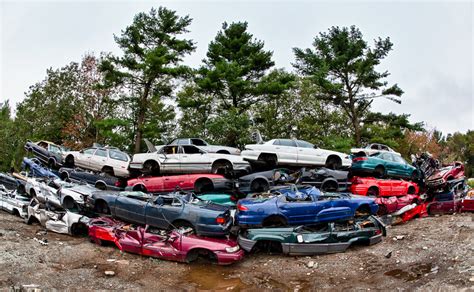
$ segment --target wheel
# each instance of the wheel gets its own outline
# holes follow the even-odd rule
[[[408,189],[407,194],[415,194],[415,188],[412,186],[411,185]]]
[[[95,188],[102,190],[107,190],[107,186],[102,182],[98,182],[95,184]]]
[[[233,168],[232,164],[228,161],[216,161],[212,166],[212,170],[211,168],[212,173],[217,174],[222,174],[232,170]]]
[[[75,164],[74,159],[75,158],[71,155],[69,156],[67,156],[65,160],[65,163],[67,167],[73,168]]]
[[[196,181],[194,185],[194,190],[196,193],[200,193],[208,191],[212,191],[214,188],[212,181],[208,179],[200,179]]]
[[[377,187],[370,187],[367,192],[367,196],[370,197],[378,197],[379,195],[379,191]]]
[[[378,178],[383,178],[385,175],[385,170],[383,166],[380,165],[376,167],[374,171],[375,172],[375,176]]]
[[[251,188],[250,188],[252,192],[264,192],[268,191],[269,187],[269,183],[261,179],[256,179],[258,180],[254,180],[251,184]]]
[[[104,214],[110,214],[110,210],[106,202],[102,201],[98,201],[100,202],[96,202],[95,207],[96,208],[94,208],[97,213]]]
[[[75,201],[70,197],[65,197],[63,201],[63,207],[68,210],[71,211],[78,211],[79,209],[79,207],[76,201]]]
[[[338,189],[338,183],[334,181],[328,181],[322,184],[321,188],[322,191],[332,192],[336,192]]]
[[[335,156],[329,156],[327,160],[325,166],[330,169],[337,169],[341,167],[342,166],[342,162],[340,158]]]
[[[158,175],[159,173],[159,166],[157,162],[152,160],[148,160],[150,161],[146,161],[143,166],[143,171],[145,174],[152,175]]]

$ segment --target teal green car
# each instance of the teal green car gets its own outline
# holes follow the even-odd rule
[[[235,206],[237,200],[236,200],[233,195],[224,193],[205,193],[207,194],[203,194],[195,195],[202,200],[206,201],[210,201],[213,203],[228,206]]]
[[[393,177],[408,178],[416,181],[419,177],[419,172],[415,167],[409,164],[399,155],[388,152],[378,152],[368,156],[360,156],[354,157],[352,161],[351,172],[354,173],[368,173],[373,174],[377,177],[384,177],[388,176]]]
[[[312,255],[342,252],[346,251],[351,245],[358,244],[370,245],[375,244],[381,241],[383,236],[386,236],[386,228],[383,222],[375,216],[371,216],[367,218],[361,218],[356,220],[343,222],[333,222],[311,226],[305,226],[281,228],[262,228],[245,230],[239,234],[238,241],[241,248],[248,252],[265,249],[279,252],[289,255]]]

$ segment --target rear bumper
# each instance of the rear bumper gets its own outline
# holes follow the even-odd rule
[[[141,162],[130,162],[129,167],[129,169],[135,169],[139,170],[143,169],[143,163]]]
[[[196,227],[196,232],[198,235],[205,236],[218,236],[216,237],[223,236],[229,234],[232,223],[232,222],[231,218],[225,225],[215,224],[217,225],[201,224],[197,224]]]

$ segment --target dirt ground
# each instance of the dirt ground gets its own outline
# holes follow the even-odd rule
[[[30,226],[23,223],[22,219],[0,211],[0,286],[3,290],[36,287],[44,289],[79,289],[84,290],[97,289],[172,290],[219,290],[223,291],[238,290],[347,290],[440,290],[444,291],[463,290],[474,290],[474,214],[459,214],[417,219],[406,224],[389,228],[388,235],[382,243],[370,247],[357,246],[344,253],[310,257],[290,257],[279,255],[260,254],[248,255],[242,262],[224,268],[204,262],[188,264],[170,262],[124,253],[113,247],[103,247],[90,243],[87,238],[77,238],[51,233],[43,234],[42,228],[37,225]],[[49,245],[43,245],[34,239],[47,239]],[[114,271],[114,276],[106,276],[104,271]]]

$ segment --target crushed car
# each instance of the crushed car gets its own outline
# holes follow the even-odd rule
[[[378,210],[378,206],[372,198],[357,196],[346,193],[336,193],[322,192],[314,187],[301,187],[291,186],[273,190],[270,193],[251,198],[242,199],[238,201],[235,217],[236,224],[243,228],[313,224],[320,222],[328,222],[338,220],[347,220],[351,219],[355,216],[366,216],[375,214]]]
[[[31,158],[24,157],[22,162],[21,167],[27,174],[27,176],[39,177],[52,178],[59,178],[56,174],[49,170],[43,167],[40,162],[37,158]]]
[[[254,192],[264,192],[268,191],[272,187],[278,185],[290,183],[294,183],[297,178],[295,175],[296,173],[288,169],[284,168],[280,168],[271,170],[268,171],[258,172],[243,176],[239,178],[237,183],[237,187],[240,191],[245,193]]]
[[[104,244],[110,242],[114,244],[122,251],[166,260],[190,263],[196,260],[200,257],[204,257],[208,259],[212,262],[221,265],[228,265],[236,262],[240,260],[244,257],[244,251],[240,249],[238,243],[234,240],[227,238],[209,238],[196,236],[190,228],[170,230],[162,230],[154,228],[148,225],[144,226],[134,225],[128,224],[108,218],[98,218],[92,220],[89,224],[89,236],[92,241],[100,244]]]
[[[456,180],[451,180],[449,183],[449,191],[439,191],[431,194],[427,200],[427,210],[430,215],[441,214],[450,214],[460,212],[462,208],[462,202],[468,191],[466,183],[464,177]]]
[[[125,192],[101,191],[92,193],[87,199],[86,206],[90,209],[101,214],[109,214],[118,219],[136,224],[149,225],[157,228],[168,229],[174,227],[178,228],[183,227],[190,228],[199,235],[208,236],[223,236],[228,234],[232,223],[229,207],[202,200],[192,193],[183,194],[179,193],[173,193],[166,195],[161,195],[156,197],[142,192]]]
[[[175,175],[158,177],[142,176],[128,180],[126,190],[138,191],[154,193],[167,193],[175,191],[178,188],[184,191],[192,191],[199,193],[217,190],[231,190],[235,188],[233,180],[225,178],[223,175],[217,174],[186,174],[184,175]]]
[[[344,252],[352,245],[360,244],[371,245],[378,243],[382,240],[382,236],[386,236],[386,229],[384,223],[375,216],[353,220],[346,222],[331,222],[315,225],[308,225],[295,227],[279,228],[269,228],[249,229],[239,234],[238,239],[239,244],[245,251],[250,252],[262,249],[268,249],[292,256],[306,256],[331,253]]]
[[[45,140],[34,142],[28,140],[24,146],[25,151],[34,155],[38,159],[45,165],[52,169],[58,169],[62,164],[62,152],[66,149],[61,146],[57,145],[52,142],[46,141]]]
[[[425,179],[425,184],[430,190],[434,190],[446,187],[450,181],[464,177],[465,173],[464,172],[464,165],[460,162],[455,162],[450,165],[444,167],[436,171],[431,175]]]
[[[126,186],[126,180],[122,178],[119,178],[102,173],[95,173],[90,171],[86,171],[75,168],[66,168],[64,167],[59,169],[59,175],[62,180],[66,181],[70,181],[76,183],[86,183],[95,186],[95,188],[103,190],[114,190],[118,191],[123,190]]]
[[[50,231],[57,233],[73,235],[75,236],[80,235],[87,235],[89,218],[66,210],[59,205],[50,202],[42,203],[35,198],[33,198],[27,208],[27,215],[24,221],[28,224],[38,223]]]
[[[323,167],[319,169],[307,169],[303,168],[300,172],[300,176],[297,181],[298,184],[311,185],[316,187],[323,191],[331,192],[342,191],[346,191],[352,183],[348,179],[349,171],[339,170],[335,170]]]
[[[421,203],[423,201],[419,195],[410,194],[410,195],[401,196],[381,197],[376,198],[375,201],[379,207],[377,215],[382,215],[391,214],[396,212],[409,205]]]
[[[21,195],[15,190],[12,191],[7,189],[2,185],[0,185],[0,208],[5,211],[22,218],[25,218],[27,214],[27,207],[30,201],[30,198]]]
[[[351,193],[361,195],[375,197],[381,196],[382,197],[400,196],[404,196],[408,194],[419,194],[419,189],[418,184],[414,182],[402,180],[386,179],[379,179],[372,177],[353,177],[351,180],[351,185],[350,189]]]

